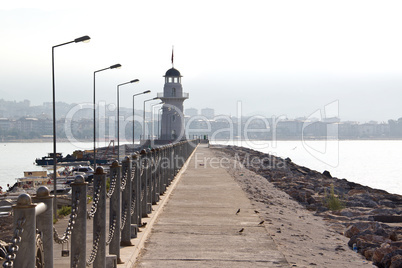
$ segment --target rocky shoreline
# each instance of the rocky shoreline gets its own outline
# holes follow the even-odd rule
[[[309,211],[325,220],[332,229],[348,238],[348,246],[359,253],[378,267],[402,267],[402,196],[375,189],[342,179],[332,177],[328,171],[322,173],[294,164],[289,158],[284,159],[247,148],[234,146],[215,146],[216,152],[230,156],[247,169],[263,177],[277,188],[284,192]],[[328,202],[332,199],[336,201],[336,209]],[[244,190],[250,192],[256,191],[246,185]],[[262,198],[261,202],[270,203]]]

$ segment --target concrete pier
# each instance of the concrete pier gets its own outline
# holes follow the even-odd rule
[[[200,145],[190,160],[187,169],[183,172],[172,194],[152,228],[150,236],[146,242],[135,267],[290,267],[284,257],[278,250],[274,242],[263,226],[259,225],[260,219],[253,209],[249,200],[239,186],[227,172],[217,164],[210,165],[210,160],[214,158],[213,153],[204,145]]]
[[[212,166],[210,161],[214,156],[211,150],[205,144],[201,144],[196,150],[183,169],[177,174],[175,179],[157,204],[152,206],[152,213],[141,221],[147,225],[140,228],[137,238],[131,240],[133,246],[121,247],[120,256],[122,263],[116,267],[286,267],[290,266],[283,255],[279,250],[263,225],[258,225],[261,220],[252,207],[249,200],[239,186],[227,172],[215,162]],[[66,263],[66,258],[60,257],[61,246],[55,244],[55,267],[69,267]],[[87,257],[92,247],[92,224],[88,223],[87,246]],[[63,228],[63,220],[55,225],[60,232]]]

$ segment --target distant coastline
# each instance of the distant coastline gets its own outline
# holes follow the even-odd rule
[[[330,140],[349,141],[347,140],[354,141],[366,141],[376,140],[380,141],[382,140],[386,141],[393,140],[402,140],[402,137],[382,137],[360,138],[345,138],[331,139],[316,137],[303,137],[303,139],[299,137],[278,137],[274,139],[247,139],[253,141],[288,141],[311,140]],[[39,139],[6,139],[0,140],[0,143],[38,143],[53,142],[53,138],[41,138]],[[245,139],[240,139],[234,138],[233,140],[223,139],[216,139],[211,141],[215,143],[217,142],[238,141],[248,141]],[[65,143],[68,142],[72,142],[68,139],[61,139],[57,138],[57,143],[61,142]],[[93,139],[83,139],[78,141],[73,142],[93,142]],[[104,142],[103,140],[99,142]]]

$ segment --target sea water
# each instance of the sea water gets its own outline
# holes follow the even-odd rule
[[[35,164],[35,159],[46,156],[53,151],[53,142],[43,142],[31,143],[27,142],[17,143],[13,142],[7,143],[2,142],[0,145],[0,185],[6,190],[9,183],[11,187],[15,183],[17,178],[22,178],[24,174],[24,171],[36,171],[47,170],[42,167]],[[93,143],[88,142],[75,144],[67,142],[58,142],[56,148],[58,153],[62,153],[64,157],[76,150],[87,150],[93,148]]]
[[[326,170],[330,172],[332,176],[344,179],[393,193],[402,194],[402,140],[356,140],[334,141],[316,140],[310,141],[215,141],[210,143],[215,144],[238,145],[285,158],[289,157],[294,163],[322,172]],[[23,171],[45,170],[43,168],[34,164],[35,159],[44,156],[53,151],[53,142],[30,143],[26,142],[20,143],[4,143],[0,144],[0,184],[5,190],[7,184],[13,185],[17,178],[23,177]],[[59,142],[57,146],[57,151],[65,156],[76,150],[89,150],[93,148],[93,143],[87,142],[71,144]]]
[[[335,140],[312,140],[302,141],[298,141],[232,141],[228,142],[220,141],[214,142],[218,144],[237,145],[257,150],[266,153],[285,158],[289,158],[296,164],[321,172],[326,170],[330,172],[332,176],[375,188],[385,190],[391,193],[402,194],[402,140],[343,140],[339,141]]]

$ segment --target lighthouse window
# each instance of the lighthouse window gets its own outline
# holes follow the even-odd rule
[[[176,89],[174,88],[172,88],[172,94],[171,94],[174,98],[176,95]]]

